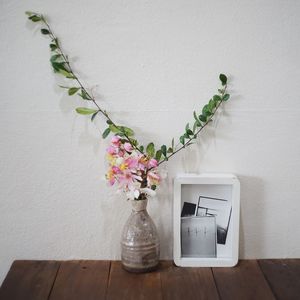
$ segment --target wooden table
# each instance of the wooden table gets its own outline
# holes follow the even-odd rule
[[[39,299],[70,299],[74,300],[103,299],[152,299],[167,299],[174,300],[178,299],[189,300],[204,299],[257,300],[280,299],[284,300],[295,299],[300,299],[300,260],[246,260],[240,261],[237,267],[233,268],[181,268],[174,266],[171,261],[162,261],[158,270],[152,273],[140,274],[131,274],[123,270],[119,261],[90,261],[86,260],[74,261],[14,261],[0,289],[0,300],[28,299],[32,300]]]

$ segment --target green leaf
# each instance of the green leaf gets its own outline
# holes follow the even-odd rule
[[[108,120],[105,122],[109,125],[112,125],[114,123],[110,120]]]
[[[225,101],[229,100],[230,96],[229,94],[225,94],[223,97],[223,101]]]
[[[221,75],[220,73],[219,78],[223,86],[227,84],[227,79],[226,75],[222,74]]]
[[[93,121],[96,116],[99,112],[98,110],[97,112],[93,113],[93,115],[91,117],[91,121]]]
[[[66,68],[64,64],[64,62],[61,62],[51,61],[51,64],[53,68],[56,72],[60,72],[58,71],[62,70],[68,73],[69,74],[71,74]]]
[[[150,143],[147,145],[146,150],[147,154],[151,157],[153,157],[155,153],[154,143],[150,142],[152,143]]]
[[[114,125],[110,125],[109,127],[113,133],[120,133],[121,132],[119,128],[120,127],[118,127]]]
[[[189,128],[189,123],[187,123],[185,127],[185,131],[187,131]]]
[[[213,98],[214,101],[217,102],[221,101],[221,97],[218,95],[214,95]]]
[[[46,35],[50,34],[49,30],[44,28],[42,28],[41,31],[42,34]]]
[[[84,107],[78,107],[77,109],[76,107],[76,112],[83,115],[88,115],[98,112],[96,109],[92,109]]]
[[[141,152],[144,152],[144,146],[142,144],[139,148]]]
[[[151,189],[154,190],[156,190],[157,186],[155,185],[151,185]]]
[[[199,117],[200,121],[205,122],[207,121],[207,117],[204,115],[200,115]]]
[[[174,152],[172,147],[169,147],[167,151],[169,153],[173,153]]]
[[[129,128],[124,126],[120,126],[119,129],[120,127],[121,132],[127,135],[128,136],[134,136],[134,132],[133,130]]]
[[[172,149],[174,150],[174,139],[173,137],[171,144]]]
[[[103,139],[104,139],[108,136],[111,131],[109,127],[107,128],[106,128],[102,135]]]
[[[26,11],[25,14],[29,16],[36,15],[36,13],[30,11]]]
[[[28,18],[29,19],[34,22],[38,22],[42,20],[42,18],[37,15],[33,15]]]
[[[195,122],[199,122],[199,119],[196,113],[196,111],[194,111],[193,113],[194,119],[197,121]]]
[[[74,87],[70,87],[72,88],[69,88],[68,92],[68,96],[69,94],[70,96],[76,94],[74,93],[78,93],[76,92],[81,88]]]
[[[81,92],[79,95],[85,100],[92,100],[88,93],[87,93],[82,87]]]
[[[50,46],[51,51],[54,51],[58,48],[56,44],[52,44],[52,43],[48,46]]]
[[[189,128],[186,132],[186,134],[191,135],[193,135],[193,131],[190,129]]]
[[[155,155],[155,159],[158,161],[160,161],[162,155],[162,151],[160,150],[158,150]]]
[[[137,146],[138,145],[138,141],[135,139],[130,139],[130,143],[134,145],[135,146]]]
[[[210,112],[214,112],[213,111],[216,106],[216,104],[215,100],[211,99],[210,100],[208,104],[208,108]]]
[[[76,79],[75,75],[74,77],[73,74],[69,72],[62,69],[57,70],[59,71],[55,71],[61,74],[67,78],[72,79]]]
[[[207,103],[203,108],[202,111],[202,115],[206,116],[207,117],[211,115],[212,115],[212,113]],[[200,120],[202,121],[201,118]]]
[[[56,62],[56,60],[60,58],[61,56],[61,54],[56,54],[52,56],[51,55],[50,61],[51,63]]]
[[[197,127],[198,127],[197,124],[197,122],[195,122],[193,126],[193,134],[195,132]]]
[[[166,145],[162,145],[161,148],[162,153],[166,158],[167,154],[167,149]]]
[[[180,136],[179,141],[180,139],[180,143],[184,145],[185,144],[185,140],[184,136]]]

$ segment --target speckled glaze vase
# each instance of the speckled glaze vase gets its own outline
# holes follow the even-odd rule
[[[144,200],[131,200],[132,208],[132,212],[124,227],[121,242],[121,255],[123,268],[128,271],[138,273],[154,271],[157,268],[159,261],[160,248],[159,239],[155,225],[148,213],[146,209],[148,199]]]

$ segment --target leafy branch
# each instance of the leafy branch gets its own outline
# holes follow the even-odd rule
[[[78,95],[84,100],[90,101],[95,105],[96,109],[81,107],[76,108],[76,112],[80,114],[87,115],[91,115],[91,120],[93,121],[97,114],[100,113],[106,118],[106,122],[108,126],[103,132],[102,137],[105,138],[112,132],[122,137],[131,144],[131,146],[142,154],[144,154],[143,150],[138,145],[137,140],[133,138],[134,134],[133,130],[127,127],[118,125],[113,121],[106,111],[101,108],[96,101],[94,97],[84,86],[78,77],[74,72],[69,61],[68,56],[64,53],[58,40],[45,18],[42,14],[31,12],[26,12],[28,19],[34,22],[39,22],[43,23],[46,28],[42,28],[41,31],[42,34],[47,36],[51,39],[50,48],[52,54],[50,60],[50,62],[55,73],[58,73],[62,75],[66,78],[77,82],[77,86],[67,87],[59,86],[68,90],[68,96]]]
[[[174,139],[173,137],[171,145],[168,149],[166,145],[162,145],[160,149],[156,151],[155,157],[159,161],[158,165],[159,165],[167,161],[173,156],[185,148],[193,144],[193,140],[197,139],[198,136],[205,127],[212,121],[214,116],[218,109],[224,101],[229,101],[230,96],[227,92],[227,78],[225,74],[220,74],[219,77],[222,87],[218,89],[218,94],[214,95],[209,101],[203,108],[201,113],[199,116],[196,111],[193,112],[194,122],[192,129],[190,127],[189,123],[186,125],[184,134],[180,136],[178,145],[174,146]],[[154,146],[153,148],[151,152],[155,152]]]
[[[84,100],[92,102],[96,108],[80,107],[76,108],[76,112],[83,115],[91,115],[91,122],[100,112],[106,119],[107,127],[102,134],[102,138],[106,138],[111,132],[123,138],[123,142],[129,142],[134,149],[149,158],[155,158],[158,162],[159,165],[167,161],[180,151],[193,144],[193,140],[197,138],[201,132],[211,121],[221,104],[229,99],[230,95],[226,93],[227,85],[227,76],[221,73],[219,77],[222,87],[218,90],[218,94],[214,95],[202,109],[201,114],[198,115],[196,111],[193,111],[194,123],[191,129],[189,122],[185,128],[185,132],[179,137],[179,141],[175,147],[173,138],[170,146],[162,145],[157,151],[153,142],[149,142],[145,150],[143,145],[139,145],[137,140],[135,139],[133,130],[128,127],[117,125],[111,118],[106,111],[101,108],[96,101],[92,93],[89,93],[73,70],[69,61],[68,57],[63,51],[57,37],[54,34],[50,26],[42,14],[31,12],[26,12],[28,19],[34,22],[41,22],[46,27],[41,29],[41,33],[51,38],[50,49],[52,53],[50,60],[54,72],[63,75],[66,79],[75,80],[76,86],[69,87],[61,86],[60,87],[68,90],[68,96],[78,95]],[[152,169],[151,167],[148,171]]]

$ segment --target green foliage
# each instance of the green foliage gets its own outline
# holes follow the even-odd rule
[[[134,132],[133,130],[129,128],[124,126],[120,126],[119,129],[120,127],[121,132],[128,136],[129,137],[134,136]]]
[[[52,55],[50,59],[51,64],[56,62],[56,61],[62,57],[62,55],[60,54],[54,54],[56,55]]]
[[[164,156],[166,157],[167,155],[167,146],[166,145],[162,145],[161,147],[161,151]]]
[[[46,35],[50,34],[49,30],[44,28],[42,28],[41,31],[42,34]]]
[[[148,144],[146,148],[146,152],[150,157],[154,157],[155,153],[155,150],[154,143],[152,142]]]
[[[76,94],[77,92],[80,88],[76,87],[71,87],[70,89],[69,87],[68,94],[69,95],[71,95],[69,96]]]
[[[92,100],[92,99],[88,93],[87,93],[85,89],[81,88],[81,93],[79,95],[82,99],[87,100]]]
[[[199,117],[200,121],[205,122],[207,121],[207,117],[204,115],[199,115]]]
[[[49,46],[52,52],[50,60],[54,72],[61,74],[68,79],[72,79],[76,80],[79,87],[73,86],[69,87],[61,86],[67,89],[70,96],[77,94],[84,100],[92,101],[99,109],[94,109],[83,107],[76,108],[77,113],[84,115],[91,115],[91,121],[93,121],[97,114],[100,112],[107,118],[106,122],[108,126],[101,135],[104,139],[112,132],[122,137],[124,141],[128,141],[132,146],[144,154],[144,146],[138,146],[138,143],[136,139],[132,138],[134,135],[134,131],[128,127],[116,125],[109,117],[105,110],[100,109],[95,100],[82,85],[78,78],[76,77],[71,68],[68,57],[63,52],[58,42],[58,40],[53,33],[43,15],[28,11],[26,12],[28,19],[34,22],[40,22],[44,24],[46,28],[41,28],[41,33],[48,36],[51,41]],[[229,101],[230,95],[226,94],[227,82],[227,76],[224,74],[220,74],[219,77],[222,87],[218,89],[219,95],[214,95],[202,109],[200,114],[193,110],[193,124],[191,122],[192,130],[189,123],[186,124],[184,133],[180,136],[179,141],[182,146],[177,149],[174,145],[174,138],[172,139],[171,146],[162,145],[161,148],[155,151],[154,143],[149,143],[146,148],[146,152],[149,157],[155,157],[159,162],[164,156],[163,161],[168,160],[168,158],[187,146],[193,145],[193,140],[196,139],[201,130],[210,122],[217,109],[223,101]],[[157,187],[153,186],[153,190]]]
[[[99,113],[99,109],[97,112],[93,113],[91,117],[91,121],[93,121],[98,113]]]
[[[76,107],[76,112],[83,115],[88,115],[98,112],[98,110],[84,107],[78,107],[77,109]]]
[[[106,128],[104,132],[102,134],[103,139],[104,139],[108,136],[111,131],[109,127],[107,128]]]
[[[155,158],[157,161],[160,161],[162,155],[162,151],[160,149],[156,151]]]
[[[220,96],[219,95],[215,95],[214,94],[213,99],[217,105],[217,101],[218,102],[222,100]]]
[[[185,144],[185,140],[184,136],[180,136],[180,138],[179,139],[181,144],[184,145]]]
[[[37,15],[33,15],[28,18],[28,19],[34,22],[38,22],[42,20],[42,18]]]
[[[51,51],[54,51],[58,48],[56,44],[51,43],[49,46],[50,46]]]
[[[227,79],[226,75],[222,74],[221,75],[220,73],[219,78],[223,86],[225,86],[227,83]]]
[[[230,97],[230,95],[229,94],[225,94],[222,99],[224,101],[228,101]]]
[[[112,132],[120,136],[125,136],[125,135],[129,137],[134,136],[134,131],[131,129],[127,127],[123,126],[117,126],[113,124],[110,124],[109,127],[111,131]]]

